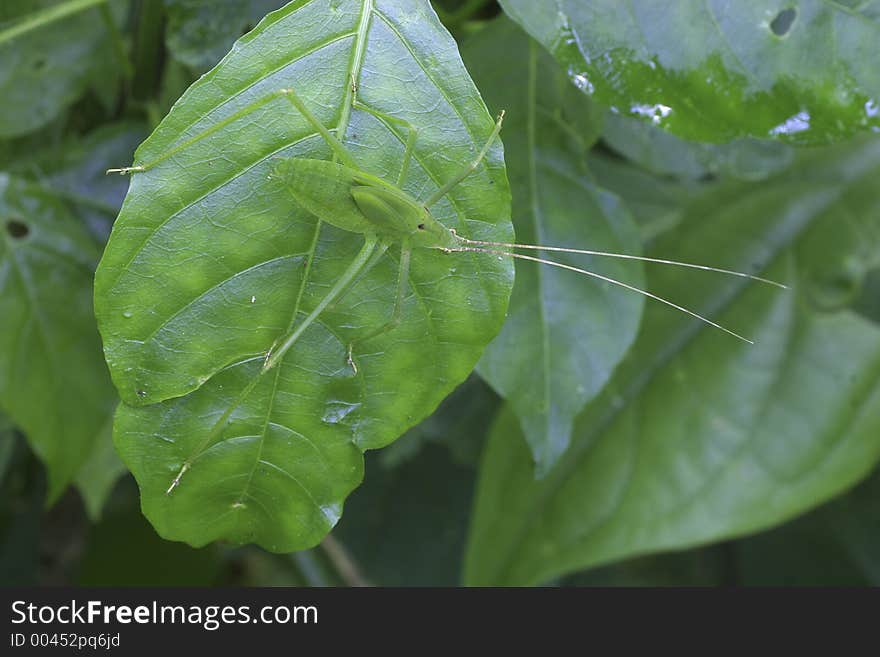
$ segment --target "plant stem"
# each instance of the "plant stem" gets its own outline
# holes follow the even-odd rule
[[[328,587],[332,585],[328,580],[316,558],[314,552],[310,550],[292,553],[291,558],[300,574],[303,578],[308,586],[313,587]]]
[[[104,2],[100,7],[101,15],[109,33],[116,58],[119,63],[123,73],[124,78],[128,80],[132,78],[134,71],[133,67],[126,51],[125,44],[122,35],[119,30],[108,3]]]
[[[30,31],[34,30],[71,15],[99,5],[105,5],[110,0],[71,0],[67,2],[52,6],[40,11],[35,12],[27,16],[23,20],[0,32],[0,45]]]
[[[164,4],[155,0],[142,0],[139,7],[133,56],[135,70],[132,85],[132,96],[139,101],[144,102],[154,97],[159,87],[164,53],[163,25],[164,15]]]
[[[352,587],[366,587],[370,585],[366,578],[362,575],[358,566],[352,558],[342,543],[336,540],[333,536],[328,534],[321,543],[321,546],[333,564],[338,574],[346,584]]]

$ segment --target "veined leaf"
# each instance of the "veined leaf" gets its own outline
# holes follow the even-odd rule
[[[529,453],[519,445],[515,420],[509,411],[497,423],[485,454],[467,561],[467,580],[473,584],[519,584],[539,582],[569,572],[647,552],[683,548],[772,526],[842,491],[867,474],[880,457],[880,328],[849,309],[865,273],[877,267],[880,250],[880,143],[876,140],[842,152],[824,153],[818,161],[752,187],[733,185],[715,191],[691,207],[682,225],[659,242],[656,249],[687,261],[709,252],[724,266],[739,270],[770,265],[768,275],[795,285],[789,293],[725,278],[693,277],[687,289],[673,286],[687,272],[659,270],[651,277],[652,289],[661,295],[677,289],[676,300],[751,335],[757,344],[749,346],[651,303],[647,307],[639,339],[605,391],[576,420],[572,448],[543,481],[533,481]]]
[[[567,81],[550,56],[510,21],[503,18],[481,32],[464,50],[465,60],[486,98],[495,106],[508,108],[505,138],[509,175],[514,196],[513,215],[518,242],[636,254],[640,251],[639,233],[619,199],[590,183],[584,161],[585,150],[597,139],[602,114]],[[568,445],[573,417],[600,391],[634,339],[641,315],[642,297],[581,275],[532,262],[517,262],[518,276],[507,323],[481,359],[478,371],[515,409],[535,458],[539,475],[552,466]],[[642,284],[641,265],[620,260],[531,251],[529,255],[560,261],[638,286]]]
[[[689,140],[721,142],[740,137],[772,138],[801,143],[822,143],[866,129],[880,130],[880,17],[870,3],[830,2],[826,0],[741,0],[733,3],[710,0],[671,3],[664,0],[500,0],[506,12],[552,52],[578,88],[625,116],[641,117]]]
[[[295,204],[282,184],[269,176],[279,157],[329,157],[329,148],[306,120],[281,97],[246,114],[237,114],[280,89],[292,87],[319,121],[337,134],[365,170],[394,181],[400,168],[408,130],[352,104],[354,89],[359,103],[418,129],[412,165],[402,187],[417,198],[425,198],[474,158],[493,130],[493,122],[461,62],[455,44],[425,0],[299,0],[270,15],[214,69],[192,86],[136,154],[135,165],[161,160],[143,173],[136,173],[96,277],[96,310],[111,374],[126,404],[118,410],[114,442],[141,486],[143,510],[162,536],[199,545],[218,539],[257,543],[276,552],[313,546],[337,522],[345,496],[361,481],[364,449],[384,446],[427,415],[466,377],[504,319],[513,273],[509,260],[481,254],[414,252],[399,326],[357,346],[357,374],[346,361],[348,343],[389,321],[397,288],[397,253],[390,252],[309,328],[277,367],[264,372],[261,366],[271,346],[319,303],[359,250],[364,237],[321,224]],[[432,209],[434,216],[463,235],[496,240],[511,239],[509,193],[499,144],[494,144],[485,163]]]
[[[101,358],[100,344],[92,314],[91,278],[99,250],[85,229],[49,190],[0,173],[0,367],[0,405],[26,435],[35,452],[47,466],[50,502],[56,498],[90,455],[93,446],[117,399]]]

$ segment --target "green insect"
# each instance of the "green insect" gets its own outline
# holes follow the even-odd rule
[[[266,355],[263,372],[277,365],[308,327],[392,246],[399,246],[400,254],[396,300],[388,321],[373,331],[359,337],[348,346],[348,363],[356,373],[355,347],[359,343],[391,330],[400,323],[402,302],[405,295],[412,251],[416,249],[436,249],[447,253],[472,252],[511,257],[565,269],[610,283],[659,301],[747,342],[751,341],[700,315],[649,292],[587,270],[529,255],[514,253],[515,248],[622,258],[713,271],[751,279],[784,288],[782,284],[749,274],[688,263],[623,254],[562,247],[470,240],[456,234],[433,217],[430,208],[479,167],[501,130],[504,112],[498,116],[494,129],[476,157],[427,199],[419,200],[400,189],[409,168],[418,131],[408,122],[378,112],[354,101],[357,108],[404,127],[409,133],[397,182],[392,184],[359,168],[352,154],[312,113],[292,89],[284,89],[267,96],[240,110],[146,165],[107,171],[125,174],[143,172],[174,154],[272,101],[283,98],[289,100],[332,149],[334,160],[287,158],[277,164],[273,173],[302,207],[323,221],[344,230],[364,235],[364,244],[354,260],[309,315],[286,335],[280,336]]]

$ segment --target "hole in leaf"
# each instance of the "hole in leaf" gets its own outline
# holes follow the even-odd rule
[[[776,36],[781,37],[786,36],[792,28],[797,16],[797,10],[794,8],[788,8],[781,11],[773,20],[770,24],[770,29]]]
[[[14,239],[23,239],[30,234],[30,227],[25,223],[16,219],[11,219],[6,222],[6,230],[10,237]]]

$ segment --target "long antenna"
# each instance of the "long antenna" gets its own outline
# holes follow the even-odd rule
[[[742,272],[678,261],[602,251],[589,250],[514,243],[495,242],[472,240],[456,235],[457,239],[465,244],[495,247],[529,249],[597,256],[633,260],[677,266],[715,272],[749,279],[784,289],[789,289],[786,285],[772,280]]]
[[[496,255],[509,256],[519,259],[531,261],[577,272],[624,288],[665,304],[689,315],[705,323],[723,331],[740,340],[749,344],[754,344],[754,342],[712,321],[705,317],[645,290],[640,289],[623,282],[604,276],[598,273],[553,261],[527,255],[474,247],[456,247],[441,249],[447,252],[472,252]]]

